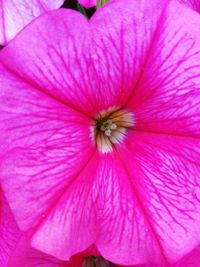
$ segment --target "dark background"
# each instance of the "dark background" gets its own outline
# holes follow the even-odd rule
[[[65,0],[64,5],[63,3],[62,8],[69,8],[71,9],[78,10],[78,4],[77,0]],[[93,7],[89,9],[85,9],[86,13],[89,19],[91,16],[92,16],[95,11],[95,7]]]

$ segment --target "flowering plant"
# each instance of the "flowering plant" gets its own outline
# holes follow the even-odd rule
[[[45,266],[72,266],[101,267],[110,265],[151,266],[173,266],[188,267],[192,264],[198,267],[200,235],[200,166],[200,78],[199,73],[200,51],[200,15],[192,9],[198,10],[193,1],[165,0],[112,0],[110,1],[79,1],[86,7],[90,7],[96,3],[98,8],[90,19],[86,18],[94,9],[87,10],[79,4],[75,6],[84,14],[67,9],[63,9],[45,12],[28,24],[30,20],[16,28],[18,32],[10,30],[3,32],[5,46],[0,53],[0,179],[2,192],[15,225],[17,237],[9,248],[4,266],[40,266],[44,261]],[[45,10],[58,8],[63,1],[46,1],[49,5]],[[39,2],[29,5],[32,11],[38,8]],[[22,10],[17,5],[18,15],[22,16]],[[11,4],[16,3],[12,1],[6,1]],[[17,33],[16,37],[9,41]]]

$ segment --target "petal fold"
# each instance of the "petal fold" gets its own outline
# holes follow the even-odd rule
[[[18,241],[21,236],[21,234],[18,228],[11,211],[9,206],[0,188],[0,266],[3,267],[7,267],[7,265],[8,261],[16,246]]]

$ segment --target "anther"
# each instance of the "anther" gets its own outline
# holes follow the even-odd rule
[[[98,113],[98,114],[93,122],[92,127],[92,138],[97,146],[98,150],[102,153],[108,153],[113,151],[115,145],[122,143],[122,142],[127,134],[127,130],[131,128],[135,125],[135,122],[133,113],[119,108],[114,107],[107,110],[108,111],[104,110]]]

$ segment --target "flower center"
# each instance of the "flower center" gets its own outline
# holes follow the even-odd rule
[[[83,265],[83,267],[107,267],[114,266],[113,264],[101,257],[90,256],[86,258],[85,259]]]
[[[132,128],[135,124],[134,116],[131,112],[118,108],[115,107],[111,108],[107,109],[109,110],[104,110],[98,113],[94,120],[92,124],[92,138],[99,151],[102,153],[108,153],[113,151],[114,147],[118,144],[122,143],[122,142],[126,136],[127,132],[127,130]]]

